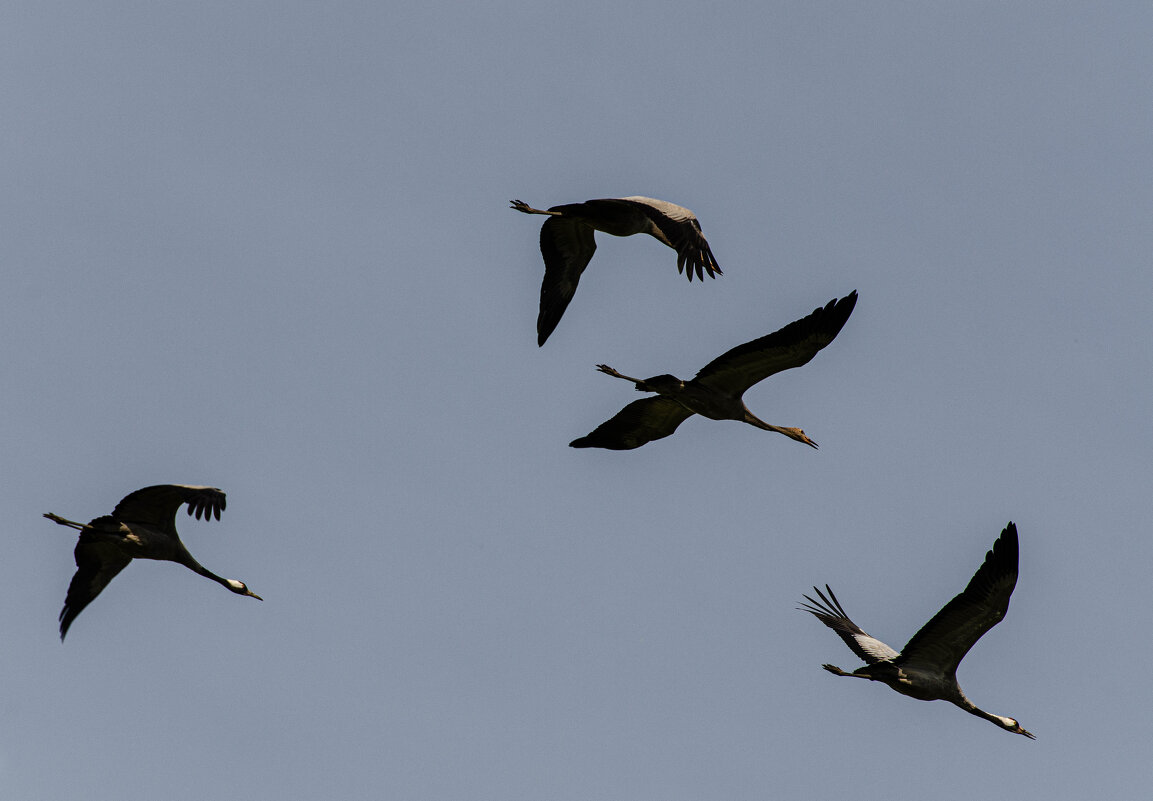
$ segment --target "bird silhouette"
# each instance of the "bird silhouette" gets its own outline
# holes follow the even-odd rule
[[[694,275],[703,281],[705,271],[711,277],[722,274],[694,215],[690,210],[668,202],[640,196],[622,198],[596,199],[585,202],[555,206],[545,210],[536,209],[519,200],[510,201],[510,207],[524,213],[550,216],[541,227],[540,247],[545,264],[537,326],[538,346],[542,346],[556,327],[575,293],[580,277],[596,250],[594,230],[621,237],[641,233],[647,233],[677,251],[677,271],[686,273],[691,283]]]
[[[1013,718],[991,714],[980,709],[964,695],[955,677],[958,665],[978,639],[1004,618],[1018,577],[1019,542],[1016,526],[1010,521],[963,592],[953,598],[914,635],[900,653],[867,634],[849,619],[830,587],[826,585],[827,596],[814,586],[819,601],[807,596],[800,609],[809,612],[839,635],[852,651],[868,664],[850,673],[830,664],[822,666],[834,675],[856,677],[883,682],[899,693],[922,700],[945,700],[1008,731],[1036,739]]]
[[[235,593],[263,600],[240,581],[222,578],[203,567],[191,555],[178,536],[175,526],[175,516],[181,504],[188,504],[188,515],[207,520],[212,516],[219,520],[226,503],[226,494],[214,487],[180,485],[155,485],[138,490],[124,497],[110,515],[98,517],[87,524],[77,523],[48,512],[43,517],[81,532],[74,552],[77,570],[71,581],[59,619],[61,641],[65,637],[73,621],[81,612],[133,558],[174,561],[218,583]]]
[[[775,332],[731,349],[706,365],[688,382],[667,374],[644,379],[627,376],[606,365],[598,365],[597,369],[611,376],[634,382],[638,391],[653,392],[658,396],[632,402],[589,434],[570,443],[575,448],[597,447],[618,450],[634,449],[654,440],[671,435],[682,422],[695,413],[716,420],[738,420],[764,430],[777,432],[815,448],[817,444],[799,428],[771,425],[757,418],[744,404],[742,397],[748,388],[776,373],[806,364],[837,336],[855,307],[858,294],[854,291],[844,298],[831,301],[825,306]]]

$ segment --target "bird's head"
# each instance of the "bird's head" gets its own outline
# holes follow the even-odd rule
[[[775,430],[799,442],[806,444],[815,449],[819,446],[805,434],[800,428],[778,427]]]
[[[1023,728],[1018,721],[1012,718],[1000,716],[996,716],[996,721],[998,725],[1007,731],[1023,735],[1030,739],[1036,739],[1034,735]]]
[[[263,600],[262,597],[252,592],[243,582],[232,579],[227,579],[226,582],[227,587],[232,591],[237,594],[255,598],[258,600]]]

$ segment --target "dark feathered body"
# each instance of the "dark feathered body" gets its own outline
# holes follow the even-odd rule
[[[99,517],[84,525],[70,521],[53,514],[45,514],[46,518],[81,531],[74,552],[77,570],[70,583],[60,618],[60,633],[62,641],[74,619],[132,559],[151,559],[177,562],[239,594],[260,599],[241,582],[220,577],[205,568],[194,559],[180,539],[175,527],[175,515],[181,505],[187,503],[189,515],[206,520],[213,516],[217,521],[226,505],[225,493],[213,487],[182,485],[155,485],[129,494],[117,505],[112,514]]]
[[[530,214],[549,215],[540,232],[540,247],[545,265],[545,275],[542,282],[538,320],[538,345],[543,345],[558,323],[575,293],[580,277],[597,249],[593,232],[598,231],[621,237],[647,233],[677,251],[677,267],[691,281],[694,275],[702,280],[705,273],[714,278],[722,273],[695,216],[690,210],[672,203],[640,196],[622,198],[596,199],[580,203],[558,205],[545,210],[535,209],[518,200],[511,201],[511,208]]]
[[[838,335],[855,307],[858,294],[854,291],[844,298],[831,301],[825,306],[773,333],[733,348],[710,362],[689,381],[683,381],[669,374],[640,380],[625,376],[605,365],[597,366],[604,373],[635,382],[637,390],[657,393],[657,397],[634,401],[588,435],[569,443],[573,448],[596,447],[618,450],[632,449],[672,434],[681,423],[695,413],[711,419],[742,421],[764,430],[775,431],[815,447],[801,429],[770,425],[758,418],[744,405],[743,396],[748,388],[776,373],[806,364]]]

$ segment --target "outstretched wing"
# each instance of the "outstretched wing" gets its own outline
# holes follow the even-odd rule
[[[892,660],[900,654],[886,644],[870,636],[861,629],[847,616],[830,587],[826,584],[827,598],[816,586],[814,589],[821,601],[816,600],[807,595],[803,596],[808,603],[802,603],[800,609],[811,613],[838,635],[856,655],[869,664]]]
[[[910,639],[902,651],[899,664],[930,666],[950,674],[980,637],[1004,618],[1018,577],[1019,544],[1016,526],[1010,521],[963,592],[952,599]]]
[[[74,552],[77,569],[69,585],[64,605],[59,615],[60,635],[62,642],[73,621],[79,614],[131,560],[111,543],[103,542],[86,530],[81,533]],[[91,521],[90,526],[118,526],[118,522],[108,515]]]
[[[636,205],[653,222],[663,235],[666,243],[676,250],[678,255],[677,263],[678,271],[686,273],[689,281],[695,276],[702,281],[705,271],[712,278],[722,274],[696,217],[690,210],[670,202],[639,196],[622,198]]]
[[[846,322],[855,306],[857,295],[855,290],[843,299],[831,301],[825,306],[773,333],[733,348],[712,361],[699,371],[692,381],[737,397],[751,386],[776,373],[806,364],[822,349],[834,340]]]
[[[588,435],[571,442],[570,446],[576,448],[595,447],[618,450],[635,449],[651,441],[671,435],[681,423],[694,413],[677,402],[662,396],[656,396],[635,401],[627,405],[611,419],[603,423]]]
[[[140,524],[175,535],[175,515],[181,504],[188,503],[188,514],[207,520],[212,516],[218,520],[226,506],[226,493],[214,487],[169,484],[151,486],[133,492],[120,501],[111,516],[118,521]]]
[[[593,228],[577,220],[563,217],[550,217],[542,226],[540,234],[540,247],[545,265],[545,272],[541,288],[539,313],[537,322],[538,346],[542,346],[556,327],[574,295],[581,275],[589,263],[596,249]]]

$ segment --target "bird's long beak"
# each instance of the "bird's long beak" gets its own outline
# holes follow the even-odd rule
[[[244,594],[247,596],[255,598],[255,599],[263,601],[263,598],[250,590],[247,590]]]
[[[775,430],[799,442],[806,444],[815,449],[818,449],[818,444],[807,436],[800,428],[788,427],[775,427]]]

